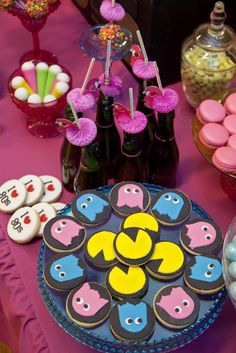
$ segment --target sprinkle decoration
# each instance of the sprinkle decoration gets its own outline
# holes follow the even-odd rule
[[[48,2],[49,1],[43,0],[27,0],[26,5],[25,3],[25,8],[29,16],[33,17],[37,19],[42,17],[46,15],[47,14],[49,9]]]
[[[14,0],[0,0],[0,9],[8,9],[14,5]]]
[[[121,27],[119,25],[113,24],[107,24],[103,26],[100,29],[98,36],[100,40],[102,45],[107,46],[108,40],[112,40],[111,41],[112,46],[118,47],[122,46],[123,42],[128,40],[128,39],[123,31],[121,31]]]

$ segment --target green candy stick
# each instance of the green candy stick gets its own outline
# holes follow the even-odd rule
[[[48,95],[50,92],[54,82],[58,73],[62,72],[62,70],[60,66],[58,65],[51,65],[48,70],[48,73],[46,82],[44,90],[44,96]]]
[[[36,65],[36,69],[37,87],[39,96],[42,98],[44,97],[45,84],[46,84],[48,72],[48,66],[46,63],[42,62],[41,62]]]

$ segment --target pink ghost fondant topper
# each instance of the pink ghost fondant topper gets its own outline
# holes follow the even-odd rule
[[[105,306],[108,302],[108,300],[100,297],[100,293],[97,290],[91,289],[89,283],[84,283],[82,287],[74,294],[72,301],[72,306],[76,313],[77,313],[82,316],[91,316],[96,315],[99,310]]]
[[[52,238],[56,239],[58,241],[64,245],[67,246],[72,244],[72,239],[79,236],[80,230],[84,229],[82,226],[72,220],[68,219],[64,218],[66,219],[61,218],[61,219],[52,224],[51,231]]]
[[[143,200],[144,197],[142,189],[138,186],[134,184],[126,184],[122,186],[121,186],[119,190],[118,191],[118,197],[117,206],[120,207],[127,206],[131,208],[137,207],[141,210],[143,210],[144,209]]]
[[[213,225],[209,224],[211,223],[205,222],[200,221],[192,224],[186,224],[187,231],[186,235],[190,240],[189,248],[194,249],[199,247],[206,246],[207,246],[215,242],[216,236],[216,230]]]
[[[168,295],[162,296],[160,301],[155,304],[160,307],[166,311],[170,317],[174,318],[175,319],[183,319],[187,318],[193,313],[195,306],[193,299],[186,293],[182,287],[175,287],[177,288],[172,288],[171,293]]]

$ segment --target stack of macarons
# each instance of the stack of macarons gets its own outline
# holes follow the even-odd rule
[[[44,62],[40,62],[36,64],[32,61],[27,61],[21,65],[21,75],[14,76],[10,84],[14,91],[14,96],[21,101],[25,101],[31,104],[38,104],[45,103],[54,102],[69,91],[70,76],[62,70],[60,66],[55,64],[50,66]]]
[[[198,119],[203,125],[199,132],[199,139],[203,145],[210,149],[215,150],[212,157],[213,164],[219,169],[223,171],[232,173],[236,172],[236,93],[233,93],[226,98],[224,105],[215,100],[211,99],[204,100],[197,109],[197,115]]]

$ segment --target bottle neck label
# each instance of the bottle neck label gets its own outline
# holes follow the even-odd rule
[[[124,151],[122,148],[121,150],[124,156],[125,155],[127,157],[132,158],[140,156],[142,151],[141,150],[136,153],[137,154],[129,154],[125,152]]]
[[[96,125],[101,128],[109,128],[115,125],[114,121],[112,124],[107,125],[103,125],[99,124],[96,120]]]
[[[159,141],[164,142],[170,142],[174,140],[175,138],[175,136],[169,137],[165,139],[166,138],[161,138],[155,134],[155,138]]]

